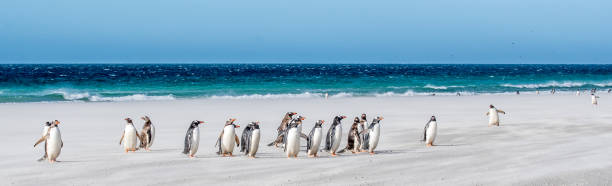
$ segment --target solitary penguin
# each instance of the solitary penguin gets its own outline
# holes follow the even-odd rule
[[[46,122],[44,125],[43,129],[42,134],[41,136],[45,136],[48,131],[50,127],[54,122]],[[43,157],[40,158],[36,161],[41,161],[46,159],[47,158],[46,149],[46,143],[45,141],[44,150],[45,148],[45,152],[43,156]]]
[[[273,144],[276,148],[280,144],[284,144],[284,139],[283,134],[284,134],[288,124],[292,119],[293,116],[297,114],[296,112],[287,112],[283,118],[278,128],[277,129],[277,138],[272,143],[268,144],[268,146],[272,146]]]
[[[126,118],[124,119],[128,122],[127,123],[125,127],[121,138],[119,144],[121,145],[124,141],[123,145],[126,152],[127,153],[130,151],[135,152],[138,143],[137,143],[139,139],[142,140],[137,131],[130,118]]]
[[[199,129],[199,125],[205,123],[202,121],[201,121],[196,120],[192,121],[188,129],[185,137],[183,154],[188,154],[190,158],[196,157],[195,156],[195,155],[199,147],[200,135]]]
[[[260,131],[259,122],[250,122],[245,128],[242,133],[242,137],[240,141],[241,143],[241,152],[243,152],[251,158],[255,158],[255,154],[256,154],[258,149],[260,138]]]
[[[489,126],[499,126],[499,117],[498,113],[507,114],[504,111],[496,108],[492,105],[488,106],[490,107],[488,112],[485,114],[489,116]]]
[[[437,126],[436,117],[434,116],[432,116],[426,125],[425,124],[423,139],[422,141],[426,142],[427,146],[429,147],[433,146],[433,143],[436,137],[437,133]]]
[[[336,156],[336,153],[340,145],[342,137],[342,131],[341,120],[347,117],[345,116],[336,116],[334,119],[332,124],[329,129],[327,133],[326,138],[325,150],[329,151],[330,152],[332,156]]]
[[[365,125],[367,124],[367,118],[365,113],[363,113],[360,118],[359,126],[360,128],[359,135],[361,139],[362,142],[360,147],[358,148],[362,150],[360,151],[363,152],[367,151],[367,148],[364,146],[366,146],[364,142],[365,142],[366,129]]]
[[[366,131],[364,131],[365,135],[363,142],[365,149],[371,154],[375,154],[374,150],[375,150],[379,142],[380,136],[380,121],[384,119],[382,116],[378,116],[372,120],[372,122],[368,127]]]
[[[40,143],[44,141],[45,143],[45,156],[42,158],[46,158],[48,159],[50,163],[55,163],[61,151],[61,148],[63,148],[63,142],[61,138],[61,134],[59,129],[58,126],[60,122],[56,119],[48,128],[46,132],[43,135],[34,145],[35,148],[39,143]]]
[[[155,136],[155,128],[152,123],[149,117],[147,116],[143,116],[145,117],[141,117],[145,122],[141,131],[140,137],[141,135],[142,139],[140,147],[140,148],[144,148],[145,150],[150,151],[150,148],[154,140]]]
[[[222,154],[222,156],[233,156],[234,145],[238,146],[239,148],[240,142],[239,138],[236,134],[235,129],[241,127],[238,125],[234,124],[235,119],[229,119],[226,123],[224,127],[224,128],[220,134],[216,145],[219,145],[219,150],[216,154]]]
[[[292,157],[296,158],[300,151],[300,138],[302,127],[302,122],[305,118],[301,116],[297,118],[292,120],[287,127],[285,134],[285,140],[284,150],[286,153],[288,158]]]
[[[322,138],[322,125],[324,122],[324,120],[318,120],[315,124],[315,125],[311,130],[308,136],[307,141],[307,153],[309,157],[316,157],[318,156],[318,152]]]
[[[594,95],[596,94],[591,94],[591,98],[593,106],[594,105],[598,105],[598,100],[597,99],[601,97]]]
[[[345,152],[347,150],[351,151],[353,153],[360,153],[361,141],[359,130],[359,125],[360,121],[359,117],[355,117],[348,134],[347,140],[347,144],[345,148],[337,152],[341,153]]]

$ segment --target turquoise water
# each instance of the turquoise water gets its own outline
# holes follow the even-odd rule
[[[510,94],[520,91],[525,94],[533,93],[537,90],[548,91],[553,88],[563,92],[596,88],[603,91],[612,88],[612,65],[350,65],[328,64],[170,64],[165,65],[143,64],[124,65],[116,64],[85,64],[69,65],[54,64],[50,65],[0,65],[0,102],[80,101],[119,101],[187,99],[192,98],[219,99],[257,99],[322,97],[327,92],[331,98],[358,96],[407,96],[446,95]]]

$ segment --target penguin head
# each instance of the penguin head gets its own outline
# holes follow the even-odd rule
[[[491,103],[489,107],[491,108],[495,108]]]
[[[436,121],[436,117],[435,116],[431,116],[430,121]]]
[[[379,121],[383,120],[385,118],[381,116],[377,116],[376,119]]]
[[[288,112],[287,115],[289,115],[291,117],[297,114],[296,112]]]
[[[366,120],[366,114],[364,112],[361,116],[361,119]]]
[[[53,124],[50,126],[52,127],[56,126],[55,127],[59,125],[60,123],[58,120],[54,120]]]
[[[132,119],[130,118],[125,118],[125,119],[129,125],[130,124],[132,123]]]
[[[47,126],[51,126],[53,123],[54,122],[48,121],[44,124]]]
[[[254,122],[250,122],[249,125],[259,126],[259,123],[261,122],[257,121],[252,121]]]
[[[205,122],[203,121],[195,120],[193,121],[192,121],[191,125],[194,126],[199,126],[197,125],[202,124]]]
[[[302,116],[298,116],[297,121],[300,121],[297,123],[301,124],[301,121],[305,120],[306,118]]]
[[[319,120],[315,123],[316,126],[320,126],[326,121],[322,120]]]
[[[149,121],[150,123],[150,118],[147,116],[143,116],[145,117],[141,117],[141,119],[148,123]]]
[[[354,120],[355,123],[361,122],[360,121],[359,117],[355,117]]]

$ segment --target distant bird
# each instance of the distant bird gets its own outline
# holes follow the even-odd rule
[[[140,137],[142,138],[140,148],[144,148],[145,150],[149,151],[151,146],[152,146],[155,136],[155,128],[150,119],[148,116],[143,116],[145,117],[141,117],[145,122],[141,131]]]
[[[184,144],[184,149],[182,153],[184,154],[188,154],[190,158],[196,157],[195,156],[196,152],[198,151],[200,138],[199,125],[205,123],[202,121],[195,120],[193,121],[192,121],[186,133]]]
[[[125,119],[127,123],[125,126],[122,136],[119,143],[121,145],[124,140],[126,142],[124,143],[123,144],[124,148],[127,154],[130,151],[134,152],[138,149],[136,149],[138,140],[142,140],[137,131],[130,118],[125,118]]]
[[[427,145],[429,147],[433,146],[434,141],[437,135],[437,123],[436,118],[435,116],[431,116],[430,120],[428,122],[425,126],[424,131],[423,140]]]
[[[499,118],[499,114],[498,113],[506,114],[504,111],[496,108],[491,104],[489,107],[489,111],[485,114],[489,116],[489,126],[499,126],[500,122]]]
[[[50,125],[49,125],[47,130],[43,135],[34,145],[35,148],[39,143],[40,143],[44,141],[45,143],[45,153],[46,155],[42,158],[46,158],[48,159],[50,163],[52,163],[56,162],[58,157],[60,154],[61,150],[63,147],[63,142],[61,138],[61,134],[58,125],[61,123],[57,120],[56,120]]]
[[[328,131],[326,137],[325,150],[330,152],[332,156],[336,156],[336,153],[340,145],[342,137],[342,129],[341,120],[347,117],[345,116],[336,116],[333,121],[333,122]]]
[[[221,154],[223,156],[233,156],[234,145],[238,146],[239,148],[240,142],[239,138],[236,134],[235,129],[241,127],[238,125],[234,124],[234,123],[236,119],[229,119],[226,123],[223,129],[218,138],[217,143],[219,147],[217,154]]]
[[[259,123],[260,122],[256,121],[254,122],[250,122],[244,129],[242,133],[242,137],[240,141],[241,143],[241,150],[239,151],[243,152],[251,158],[255,158],[255,154],[256,154],[258,149],[260,138],[260,130]]]

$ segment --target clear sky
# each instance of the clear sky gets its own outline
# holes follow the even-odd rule
[[[0,4],[0,62],[221,62],[300,62],[427,63],[612,63],[612,0],[384,0],[380,1],[348,0],[231,0],[227,1],[183,0],[2,0]]]

